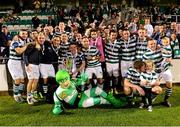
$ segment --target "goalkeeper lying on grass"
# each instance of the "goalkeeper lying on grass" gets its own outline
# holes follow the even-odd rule
[[[75,102],[78,98],[78,94],[77,87],[80,85],[84,85],[85,83],[88,79],[87,75],[83,74],[81,74],[79,78],[75,81],[71,79],[69,73],[65,70],[59,70],[56,75],[56,81],[58,82],[59,86],[55,92],[54,95],[54,99],[55,105],[53,109],[53,113],[56,115],[57,115],[63,112],[63,102],[67,103],[71,105],[74,105]],[[81,95],[80,99],[78,103],[78,107],[85,107],[83,108],[90,107],[95,105],[106,104],[111,104],[115,107],[118,108],[124,106],[125,102],[124,102],[121,100],[117,100],[112,94],[108,94],[100,88],[99,87],[95,87],[84,91],[81,94]]]

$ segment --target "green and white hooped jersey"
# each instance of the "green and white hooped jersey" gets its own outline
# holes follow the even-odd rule
[[[139,38],[137,39],[136,50],[136,57],[135,55],[136,59],[138,59],[142,60],[143,54],[146,52],[147,48],[147,40],[145,39],[142,41],[139,40]]]
[[[58,62],[61,64],[63,64],[66,59],[68,54],[70,54],[69,45],[71,44],[68,42],[66,43],[60,43],[60,47],[58,51],[59,59],[58,57]]]
[[[100,56],[100,51],[94,46],[89,46],[89,48],[87,49],[83,48],[82,50],[85,56],[86,61],[87,63],[87,67],[91,67],[89,68],[93,67],[97,67],[102,65],[101,64],[99,60],[98,59],[94,60],[87,60],[86,58],[89,56],[93,57],[98,56]]]
[[[136,49],[136,38],[134,37],[130,37],[132,38],[129,38],[127,42],[123,40],[120,40],[121,50],[121,59],[124,61],[134,61],[135,57]]]
[[[57,97],[61,100],[62,100],[71,105],[73,105],[78,95],[78,93],[74,84],[72,82],[71,85],[69,88],[64,89],[60,86],[58,87],[55,93],[56,93]]]
[[[76,68],[79,68],[81,65],[84,60],[85,62],[85,58],[83,52],[78,52],[77,54],[73,55],[72,53],[68,54],[67,58],[72,60],[73,61],[74,59],[74,63],[76,66]]]
[[[152,60],[155,65],[155,72],[160,73],[161,71],[161,63],[163,60],[161,50],[152,51],[152,50],[148,48],[146,52],[144,53],[143,57],[143,61],[148,60]]]
[[[156,72],[154,71],[150,72],[142,72],[141,75],[141,79],[143,79],[149,82],[149,83],[153,83],[152,82],[157,80],[158,78],[158,76]],[[151,87],[149,84],[148,86],[144,86],[147,88],[151,88]]]
[[[107,63],[119,63],[120,59],[120,47],[121,49],[120,42],[116,40],[115,41],[114,43],[113,43],[109,41],[105,44],[105,59]]]
[[[163,59],[170,58],[172,58],[172,50],[170,44],[169,46],[163,47],[162,50],[162,55]],[[169,69],[171,65],[172,64],[168,62],[164,62],[162,65],[162,71],[165,71]],[[164,59],[164,61],[165,61],[165,60]]]
[[[170,46],[171,45],[162,47],[162,54],[163,58],[171,58],[172,56],[172,50]]]
[[[127,72],[127,76],[126,77],[129,81],[131,83],[135,85],[140,85],[140,78],[141,74],[135,69],[131,67],[130,67]]]
[[[22,55],[16,54],[18,53],[14,50],[19,47],[20,47],[20,48],[24,46],[25,44],[25,42],[20,40],[21,41],[13,41],[10,46],[10,51],[9,58],[15,60],[22,60]]]

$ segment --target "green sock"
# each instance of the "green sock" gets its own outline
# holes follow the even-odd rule
[[[22,94],[24,90],[24,84],[22,82],[19,86],[19,93]]]
[[[14,95],[18,95],[19,93],[19,85],[17,84],[13,84],[13,91]]]

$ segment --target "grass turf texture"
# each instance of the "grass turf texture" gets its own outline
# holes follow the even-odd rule
[[[170,100],[173,106],[170,108],[164,107],[159,103],[162,102],[164,95],[159,95],[157,99],[153,105],[153,112],[148,112],[146,108],[144,109],[140,109],[136,107],[132,108],[128,108],[114,109],[110,106],[98,106],[90,108],[84,109],[66,109],[65,113],[58,116],[53,115],[51,111],[54,105],[48,104],[44,104],[33,106],[31,106],[26,103],[19,104],[15,103],[12,97],[8,96],[0,96],[0,126],[8,126],[6,125],[15,126],[53,126],[63,126],[61,125],[68,126],[96,126],[142,126],[140,125],[147,126],[173,126],[180,125],[180,87],[173,87],[173,94]]]

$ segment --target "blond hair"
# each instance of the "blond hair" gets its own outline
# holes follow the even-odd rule
[[[39,31],[38,36],[45,36],[45,33],[44,32],[40,32]]]
[[[151,64],[152,65],[152,69],[154,72],[155,68],[155,65],[153,61],[151,60],[146,60],[145,62],[147,66],[147,64]]]
[[[163,39],[162,37],[162,42],[167,42],[170,43],[170,39],[168,37],[164,37]],[[164,43],[162,43],[162,44],[163,44]]]

